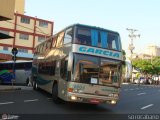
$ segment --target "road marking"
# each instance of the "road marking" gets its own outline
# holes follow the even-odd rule
[[[139,95],[143,95],[147,93],[138,93],[140,94],[136,94]]]
[[[129,89],[124,89],[124,91],[127,91]]]
[[[0,103],[0,105],[11,104],[15,102],[3,102],[5,103]]]
[[[138,90],[140,88],[134,88]]]
[[[24,100],[24,102],[31,102],[38,101],[38,99],[35,99],[31,100]]]
[[[53,98],[47,98],[49,100]]]
[[[154,105],[152,104],[150,104],[141,108],[142,110],[150,107]]]
[[[135,89],[131,89],[129,90],[133,90]]]
[[[157,91],[160,92],[160,90]]]

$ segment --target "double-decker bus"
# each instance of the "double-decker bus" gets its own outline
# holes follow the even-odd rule
[[[122,68],[123,59],[122,54],[122,50],[120,37],[119,33],[109,30],[93,26],[86,25],[80,24],[76,24],[69,26],[64,29],[51,37],[37,46],[35,52],[33,60],[32,68],[32,72],[33,88],[35,89],[40,88],[52,94],[53,101],[58,104],[61,100],[65,101],[86,103],[97,104],[103,103],[116,104],[119,98],[119,94],[121,82]]]

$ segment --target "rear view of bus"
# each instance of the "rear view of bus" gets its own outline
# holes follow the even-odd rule
[[[95,27],[84,26],[82,25],[77,25],[75,28],[75,37],[73,40],[72,49],[73,55],[73,59],[70,64],[72,65],[72,74],[71,81],[68,85],[68,95],[72,101],[91,103],[95,104],[104,103],[116,104],[119,98],[119,91],[121,79],[122,56],[122,53],[120,37],[118,33],[103,29]]]
[[[80,24],[75,24],[66,28],[55,35],[49,40],[41,44],[36,48],[36,53],[33,62],[33,68],[35,72],[31,73],[34,77],[33,81],[34,89],[38,87],[47,91],[52,94],[53,99],[57,104],[61,99],[65,101],[78,102],[94,104],[107,103],[112,104],[116,104],[119,98],[119,92],[121,80],[122,64],[123,60],[122,55],[122,51],[120,37],[118,33],[113,31],[97,27],[92,26],[88,26]],[[48,46],[45,48],[43,47]]]

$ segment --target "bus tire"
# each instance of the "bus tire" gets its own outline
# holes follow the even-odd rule
[[[58,85],[59,84],[55,83],[52,88],[52,96],[53,102],[57,104],[61,103],[61,100],[58,96]]]

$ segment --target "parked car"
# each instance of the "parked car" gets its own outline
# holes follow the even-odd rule
[[[146,83],[146,79],[143,77],[138,78],[140,79],[135,79],[134,82],[136,84],[140,84],[138,83],[142,84],[145,84]]]

